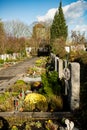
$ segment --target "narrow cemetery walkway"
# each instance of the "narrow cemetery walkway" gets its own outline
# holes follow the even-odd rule
[[[6,89],[5,88],[15,83],[15,81],[19,78],[20,78],[21,75],[24,74],[29,66],[35,63],[35,61],[37,58],[38,57],[33,57],[35,58],[27,59],[17,64],[12,66],[5,69],[2,69],[0,72],[0,92],[2,92]]]

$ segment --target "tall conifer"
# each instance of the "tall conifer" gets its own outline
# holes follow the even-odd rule
[[[63,12],[62,7],[62,3],[60,0],[60,4],[58,10],[55,14],[54,18],[50,31],[51,35],[50,33],[51,39],[51,40],[55,40],[57,38],[61,38],[62,37],[66,40],[68,33],[68,27],[67,27],[65,18]]]

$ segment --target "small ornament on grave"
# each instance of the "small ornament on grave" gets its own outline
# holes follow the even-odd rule
[[[66,130],[73,130],[74,126],[74,122],[69,120],[70,119],[65,119],[65,123],[67,127],[66,126]]]

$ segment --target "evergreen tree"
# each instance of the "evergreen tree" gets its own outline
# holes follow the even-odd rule
[[[50,33],[51,37],[51,39],[52,41],[56,39],[57,38],[61,38],[62,37],[66,40],[68,33],[68,28],[67,27],[65,18],[63,13],[62,6],[62,2],[60,2],[59,8],[54,17],[54,18],[50,31],[51,35]]]

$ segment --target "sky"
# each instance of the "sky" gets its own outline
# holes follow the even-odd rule
[[[37,21],[44,21],[44,22],[54,18],[55,13],[58,9],[60,0],[0,0],[0,19],[3,21],[19,20],[24,23],[29,25],[34,22]],[[87,0],[62,0],[62,6],[64,14],[69,31],[74,30],[87,33]]]

